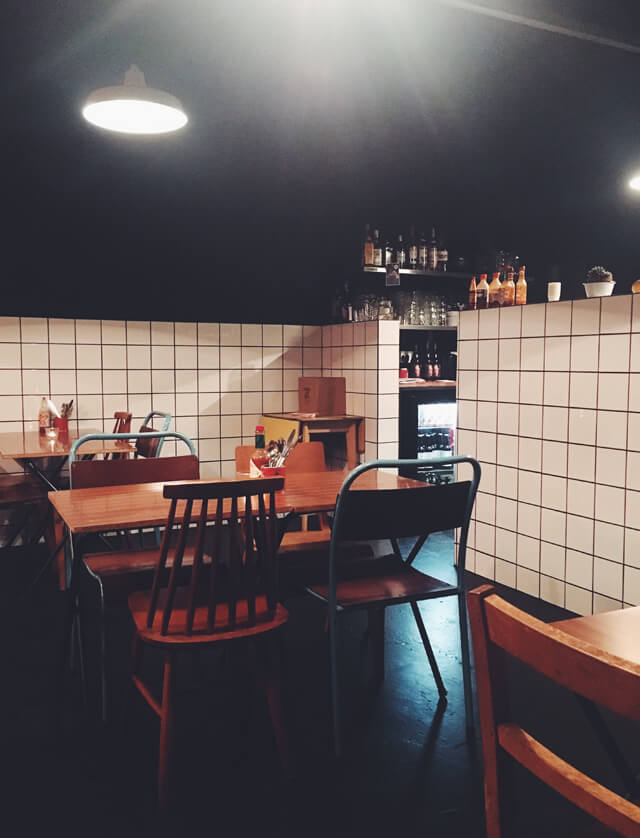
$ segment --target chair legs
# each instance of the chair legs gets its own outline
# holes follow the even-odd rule
[[[158,764],[158,806],[160,811],[166,811],[169,797],[169,786],[174,727],[174,662],[174,653],[170,651],[165,656],[162,695],[160,711],[160,738]]]
[[[444,699],[447,694],[438,666],[417,602],[411,600],[410,604],[420,635],[437,687],[440,699]]]
[[[473,716],[473,706],[470,665],[470,658],[469,639],[467,621],[467,612],[464,591],[461,586],[458,596],[458,604],[461,650],[465,710],[466,728],[467,736],[470,741],[473,736],[474,727]]]
[[[264,655],[258,655],[259,677],[267,699],[273,731],[285,776],[291,780],[295,775],[295,767],[293,754],[285,726],[281,698],[281,655],[276,643],[276,638],[272,636],[263,637]]]

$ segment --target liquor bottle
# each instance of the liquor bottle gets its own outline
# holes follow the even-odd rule
[[[417,344],[414,348],[411,364],[412,378],[422,378],[422,369],[421,360],[418,349]]]
[[[47,399],[43,395],[41,402],[38,415],[39,434],[45,434],[46,430],[49,426],[50,422],[50,412],[47,403]]]
[[[253,464],[259,473],[261,468],[267,464],[269,460],[265,445],[265,431],[263,425],[256,425],[254,438],[255,442],[255,447],[250,459],[252,466]]]
[[[401,232],[398,235],[395,251],[395,256],[394,261],[400,269],[406,267],[407,259],[407,250]]]
[[[475,275],[472,276],[469,288],[468,309],[473,310],[477,309],[477,295],[476,280]]]
[[[441,376],[441,367],[437,348],[437,344],[434,343],[433,357],[432,376],[430,376],[434,379],[439,379]]]
[[[418,268],[418,244],[416,239],[414,226],[411,226],[408,247],[408,267],[414,270]]]
[[[421,232],[418,244],[418,266],[420,270],[425,271],[428,269],[428,255],[429,249],[425,233]]]
[[[380,230],[374,230],[373,251],[373,265],[381,268],[384,264],[384,258],[383,247],[380,235]]]
[[[373,238],[371,234],[369,224],[365,225],[365,232],[363,248],[363,265],[366,266],[373,265],[373,255],[374,245]]]
[[[507,280],[502,284],[503,296],[503,306],[510,306],[515,304],[515,295],[514,272],[510,269],[507,273]]]
[[[386,266],[393,263],[394,259],[394,247],[390,239],[388,237],[385,241],[383,252],[383,266],[387,267]]]
[[[353,319],[353,305],[352,303],[350,286],[347,281],[344,285],[344,290],[342,296],[342,305],[341,318],[342,322],[351,322]]]
[[[527,298],[527,285],[525,277],[525,266],[521,266],[518,272],[518,278],[515,290],[515,301],[517,305],[522,305],[526,304]]]
[[[405,379],[409,377],[409,365],[408,354],[404,351],[400,353],[399,374],[400,379]]]
[[[484,309],[488,307],[489,293],[489,286],[487,282],[487,273],[480,274],[480,281],[477,285],[476,302],[476,307],[479,309]]]
[[[446,272],[447,268],[448,260],[448,250],[446,246],[441,242],[437,252],[437,270],[440,272]]]
[[[488,307],[493,308],[499,306],[500,292],[501,285],[500,280],[500,273],[495,271],[492,275],[492,280],[489,286],[489,296]]]
[[[435,227],[432,228],[431,240],[428,249],[428,270],[433,271],[437,270],[438,258],[438,246],[437,244]]]
[[[407,350],[406,355],[407,360],[408,378],[412,378],[414,377],[413,373],[412,352]]]
[[[424,377],[429,380],[434,377],[433,358],[431,353],[431,349],[430,344],[427,344],[426,355],[425,362]]]

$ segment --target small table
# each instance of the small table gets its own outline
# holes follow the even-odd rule
[[[359,455],[364,453],[365,447],[365,432],[364,417],[355,415],[317,416],[310,418],[304,414],[293,413],[265,413],[263,416],[296,421],[300,421],[302,442],[310,442],[313,435],[338,433],[344,435],[348,470],[353,470],[359,463]]]
[[[0,434],[0,459],[13,459],[38,477],[50,491],[57,489],[49,476],[56,477],[62,469],[73,444],[82,434],[72,433],[60,434],[56,440],[51,441],[37,431],[26,431]],[[81,455],[93,455],[108,453],[131,453],[136,449],[125,440],[90,440],[80,448]],[[51,458],[60,459],[55,468],[46,474],[36,461]],[[85,433],[101,433],[101,431],[88,431]]]

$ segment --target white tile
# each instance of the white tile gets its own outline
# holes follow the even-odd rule
[[[155,345],[162,344],[166,345],[174,343],[174,322],[169,322],[151,321],[151,342]]]
[[[567,511],[572,514],[593,518],[594,513],[595,491],[595,485],[591,482],[568,479],[567,484]]]
[[[458,370],[474,370],[478,368],[478,341],[458,341],[458,349],[457,364]]]
[[[571,478],[580,480],[593,481],[595,478],[595,448],[590,446],[569,444],[568,448],[567,467],[567,475]]]
[[[495,581],[500,584],[515,588],[516,584],[516,565],[508,561],[504,561],[496,557],[495,564]]]
[[[479,551],[475,551],[475,573],[486,579],[493,580],[495,576],[495,558],[491,555]]]
[[[459,340],[477,339],[478,335],[478,311],[463,311],[460,313],[459,324]]]
[[[151,375],[149,370],[129,370],[127,374],[127,387],[129,393],[151,393]],[[78,379],[79,381],[80,372],[78,374]]]
[[[12,395],[0,395],[0,420],[5,421],[17,421],[23,419],[23,402],[22,397],[18,394]],[[33,410],[32,415],[37,419],[37,411]]]
[[[519,410],[519,432],[521,436],[539,438],[542,431],[543,409],[540,405],[533,405],[521,404]]]
[[[543,398],[543,372],[520,372],[520,399],[521,403],[530,404],[542,404]]]
[[[540,583],[540,574],[527,568],[517,566],[517,590],[518,590],[531,596],[539,597]]]
[[[175,351],[175,365],[176,369],[196,369],[198,365],[197,347],[193,346],[176,346]],[[154,347],[155,351],[160,347]]]
[[[75,320],[67,318],[49,318],[49,341],[52,343],[75,343]],[[2,339],[0,332],[0,340]]]
[[[263,367],[265,370],[270,369],[282,369],[283,365],[283,349],[273,347],[263,347]],[[326,349],[330,356],[327,360],[328,365],[325,374],[327,374],[330,367],[330,357],[331,349]]]
[[[636,413],[628,413],[627,447],[631,450],[640,451],[640,414]]]
[[[242,368],[242,356],[240,347],[228,347],[223,345],[219,351],[219,365],[221,369],[236,369],[238,370]],[[199,363],[199,367],[209,367],[214,368],[218,366],[215,362],[215,358],[212,353],[218,353],[217,349],[200,348],[199,351],[200,358]]]
[[[495,518],[497,526],[514,532],[517,528],[517,517],[518,505],[516,501],[508,498],[499,498],[496,503]]]
[[[567,406],[569,403],[569,373],[565,372],[544,372],[544,393],[543,400],[545,405]]]
[[[568,437],[568,418],[569,410],[565,407],[555,407],[545,406],[543,414],[543,437],[549,440],[566,441]]]
[[[600,299],[583,299],[573,301],[572,324],[572,335],[597,335],[600,331]]]
[[[629,370],[630,348],[630,334],[617,334],[613,335],[600,335],[599,371],[603,372],[626,372]]]
[[[624,527],[611,524],[596,520],[594,532],[594,551],[595,555],[620,563],[623,561],[624,551],[624,536],[625,532]]]
[[[570,367],[571,371],[588,372],[592,372],[598,369],[599,359],[599,337],[596,335],[585,335],[581,336],[574,336],[571,340],[571,354]]]
[[[153,345],[151,352],[152,367],[156,370],[162,369],[165,370],[173,370],[175,367],[175,360],[174,347],[166,345]]]
[[[522,309],[522,333],[523,337],[532,337],[544,335],[545,319],[545,305],[528,305]]]
[[[193,322],[175,322],[175,341],[176,345],[188,345],[193,346],[197,344],[197,323]]]
[[[566,573],[565,578],[568,583],[587,589],[592,589],[593,565],[593,558],[591,555],[567,548],[566,555]]]
[[[21,364],[21,345],[18,343],[0,343],[0,368],[20,368]]]
[[[318,326],[305,326],[303,328],[303,345],[306,347],[314,347],[321,348],[322,344],[322,327]],[[266,326],[263,326],[263,340],[266,345],[265,332]],[[354,325],[354,332],[355,330],[355,323]]]
[[[380,395],[378,398],[378,418],[395,418],[398,414],[398,400],[396,396],[392,395]]]
[[[600,373],[598,376],[598,407],[602,409],[626,411],[628,406],[629,382],[629,375],[624,373]]]
[[[624,561],[625,565],[629,565],[640,568],[640,530],[632,529],[628,527],[624,531]],[[596,527],[598,526],[598,522],[596,522]]]
[[[478,371],[478,399],[480,400],[497,401],[497,385],[498,375],[496,371]]]
[[[484,340],[478,342],[478,369],[483,370],[498,370],[498,340]]]
[[[203,461],[219,460],[221,453],[220,439],[200,439],[198,443],[198,448],[199,458]],[[235,448],[239,441],[233,440],[229,440],[230,445],[230,449],[235,457]]]
[[[301,347],[303,343],[303,327],[300,325],[284,325],[283,335],[284,347]],[[377,335],[374,341],[377,342]]]
[[[47,318],[37,317],[23,317],[21,320],[21,338],[23,342],[44,343],[48,342],[48,327]]]
[[[495,496],[487,494],[482,492],[478,492],[476,500],[475,515],[476,519],[487,524],[495,524],[495,517],[496,501]]]
[[[640,412],[640,374],[631,374],[629,377],[630,381],[629,392],[629,402],[628,409],[631,411]]]
[[[169,370],[154,370],[152,372],[152,391],[154,394],[159,393],[166,393],[175,392],[175,373],[173,369]]]
[[[242,369],[250,369],[257,370],[262,368],[262,348],[257,346],[243,346],[241,352],[241,361]],[[227,349],[223,347],[221,350],[221,357],[227,357]]]
[[[623,595],[624,602],[633,605],[640,605],[640,570],[633,567],[625,566],[624,570],[623,581],[624,586]]]
[[[568,337],[547,337],[545,341],[545,371],[568,371],[570,367],[570,343]]]
[[[197,340],[199,346],[215,346],[220,344],[220,324],[216,323],[198,322],[197,327]]]
[[[102,392],[105,394],[117,394],[127,392],[127,376],[125,372],[121,370],[104,370],[102,374]],[[52,374],[52,387],[53,385],[53,372]]]
[[[17,369],[12,369],[10,370],[0,370],[0,392],[4,395],[21,395],[22,391],[22,384],[21,371]],[[35,392],[39,392],[37,389]],[[37,373],[41,371],[36,371]]]
[[[262,325],[258,324],[241,324],[241,341],[243,346],[258,347],[262,347]]]
[[[263,344],[266,346],[274,346],[281,347],[283,344],[283,325],[274,325],[266,324],[262,326],[263,334]]]
[[[242,413],[257,413],[261,414],[263,410],[263,395],[261,391],[256,392],[242,392]]]
[[[567,584],[565,587],[565,605],[566,609],[580,615],[590,615],[592,612],[592,595],[591,590],[587,590],[573,585]]]
[[[282,370],[276,369],[265,369],[263,372],[263,385],[265,390],[273,391],[282,390],[283,384],[283,374]]]
[[[477,426],[478,430],[495,433],[497,429],[497,404],[494,402],[477,402]],[[495,441],[494,443],[494,454],[495,452]]]
[[[298,392],[299,386],[299,380],[302,371],[299,369],[288,369],[283,371],[283,389],[286,391],[294,391]],[[260,383],[256,378],[255,382],[257,386],[252,386],[248,383],[243,382],[243,389],[260,389]],[[243,370],[243,376],[248,372],[253,372],[251,371]]]
[[[127,365],[127,360],[126,349],[124,345],[120,346],[114,345],[104,345],[102,348],[102,364],[104,369],[125,369]]]
[[[626,484],[629,489],[636,490],[640,490],[640,452],[630,451],[627,456],[626,461]],[[615,482],[609,481],[612,485],[625,485],[624,452],[618,451],[608,451],[605,453],[619,455],[617,461],[618,469]]]
[[[570,405],[574,408],[596,408],[597,404],[597,376],[592,373],[574,373],[572,372],[570,376]]]
[[[601,299],[601,308],[600,333],[629,332],[631,328],[631,295],[617,295]]]
[[[459,430],[457,434],[456,443],[456,454],[475,457],[476,447],[476,434],[475,430]],[[366,411],[366,401],[365,403],[365,407],[362,412]],[[370,397],[362,397],[366,399]]]
[[[541,501],[541,477],[540,473],[521,470],[518,474],[518,500],[530,504],[535,504],[540,505]]]
[[[216,415],[211,416],[198,416],[198,436],[201,438],[216,438],[220,436],[220,417]]]
[[[622,596],[623,572],[623,565],[595,557],[593,567],[593,589],[600,594],[616,599],[621,600]]]
[[[518,469],[500,465],[496,471],[496,492],[502,498],[516,498],[518,489],[518,477],[520,473]],[[484,481],[484,474],[482,478]],[[501,444],[502,446],[502,437]]]
[[[543,474],[541,483],[542,485],[542,505],[550,509],[565,511],[567,503],[567,480],[563,477],[554,476],[554,475]]]
[[[149,345],[151,341],[150,321],[126,321],[126,336],[127,344],[132,345]]]
[[[258,391],[263,389],[262,370],[247,369],[241,371],[241,389],[244,391]],[[293,408],[283,408],[284,410],[291,409],[298,409],[297,403],[298,397],[297,379],[300,375],[300,371],[286,371],[283,377],[283,388],[294,392],[296,404]]]
[[[518,467],[518,437],[514,436],[504,436],[500,438],[500,444],[498,447],[497,458],[497,462],[502,465],[512,467]]]
[[[24,368],[39,369],[45,369],[49,367],[49,356],[47,344],[22,343],[22,365]],[[3,349],[4,353],[5,347],[12,346],[6,343]]]
[[[102,380],[100,372],[97,372],[93,370],[78,370],[76,373],[76,385],[78,394],[98,394],[102,392]]]
[[[521,329],[521,308],[517,306],[500,309],[499,324],[500,338],[519,338]]]
[[[141,345],[127,346],[127,365],[129,369],[150,369],[151,365],[151,354],[150,347]],[[78,351],[78,366],[81,367],[81,361],[80,354]]]
[[[636,332],[640,331],[640,300],[637,295],[633,295],[632,300],[632,327],[631,325],[632,332]]]
[[[523,534],[518,534],[517,539],[517,548],[516,561],[517,565],[529,568],[535,570],[539,570],[540,554],[540,542],[538,538],[533,538]]]
[[[125,322],[116,320],[102,320],[102,344],[126,344],[126,335]]]
[[[499,403],[497,407],[497,425],[501,434],[518,434],[519,418],[519,405],[511,403]],[[480,403],[478,403],[478,410],[480,407]],[[491,403],[483,403],[487,405]]]
[[[633,372],[640,372],[640,335],[635,333],[631,335],[630,369]]]
[[[541,541],[540,568],[541,572],[551,577],[564,580],[565,568],[565,549],[563,545]]]
[[[319,369],[322,365],[321,349],[317,348],[305,348],[303,350],[303,367],[306,369],[315,368]],[[394,370],[393,377],[395,381],[395,389],[397,389],[397,374]]]
[[[78,399],[77,410],[78,420],[103,418],[103,401],[101,393],[92,395],[84,395]]]
[[[569,430],[568,437],[570,442],[591,445],[595,444],[596,438],[596,418],[598,414],[595,410],[589,410],[571,407],[569,411]]]
[[[397,345],[380,345],[378,351],[378,363],[380,369],[393,370],[397,370],[398,366],[398,350]]]
[[[22,371],[22,392],[32,395],[41,394],[48,394],[50,390],[49,370],[22,370]],[[20,370],[14,371],[20,376]],[[95,380],[95,376],[92,372],[92,379]]]
[[[52,344],[49,348],[50,367],[53,369],[74,369],[76,365],[76,346],[67,344]]]
[[[290,348],[286,348],[283,353],[283,364],[284,368],[295,369],[302,369],[303,364],[302,351],[301,347],[294,347]]]
[[[564,301],[546,305],[546,336],[570,335],[571,330],[571,316],[572,310],[571,305],[571,301]]]
[[[538,539],[540,535],[540,513],[541,511],[539,506],[518,502],[518,524],[517,528],[519,533],[533,538]],[[518,556],[518,563],[524,563],[520,561],[520,556]]]
[[[565,585],[563,581],[540,574],[540,598],[545,601],[563,608],[565,603],[564,594]]]
[[[593,613],[596,614],[614,610],[618,610],[623,607],[622,602],[618,600],[615,600],[597,593],[594,593],[593,600]]]
[[[19,343],[21,341],[20,326],[20,319],[17,317],[10,317],[0,316],[0,343],[9,342]]]
[[[478,312],[478,336],[480,339],[485,338],[498,338],[499,309],[490,309],[488,310],[483,310]]]
[[[544,368],[545,346],[545,339],[541,337],[535,337],[521,340],[520,369],[528,371],[542,371]]]
[[[464,399],[475,400],[477,397],[477,372],[473,371],[466,371],[462,370],[458,372],[457,390],[459,398]]]
[[[398,347],[400,337],[399,332],[399,321],[379,321],[379,342],[382,344],[390,344]]]
[[[540,439],[520,438],[519,443],[519,468],[534,471],[541,471],[542,444]]]
[[[496,434],[486,432],[478,431],[477,436],[477,457],[481,462],[496,463]]]
[[[612,449],[596,448],[596,482],[604,484],[623,487],[625,483],[626,457],[624,451]],[[629,453],[628,484],[631,488],[640,488],[640,454]],[[638,458],[634,463],[633,457]]]
[[[541,538],[545,541],[554,543],[560,545],[564,545],[566,540],[566,513],[550,509],[542,508],[541,513]]]
[[[482,482],[483,490],[488,493],[496,494],[496,484],[497,468],[495,464],[487,464],[489,463],[483,465],[482,472]]]
[[[489,555],[493,555],[495,551],[495,527],[477,521],[476,526],[476,549]]]
[[[204,393],[200,392],[198,395],[198,414],[203,416],[214,415],[218,415],[220,412],[220,393]]]
[[[76,340],[78,343],[95,344],[101,344],[101,322],[98,320],[84,320],[76,319]]]
[[[507,371],[501,371],[498,375],[498,397],[501,402],[506,402],[517,403],[519,400],[520,376],[519,372]],[[483,373],[479,373],[479,386],[480,384],[480,379]]]
[[[605,522],[623,525],[625,516],[625,493],[624,489],[596,484],[595,514],[595,518]]]

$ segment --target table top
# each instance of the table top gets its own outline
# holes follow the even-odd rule
[[[306,424],[314,422],[331,422],[362,421],[365,417],[357,415],[336,415],[326,416],[320,415],[310,416],[309,414],[293,412],[287,413],[264,413],[263,415],[268,417],[291,420],[299,421]]]
[[[71,531],[76,534],[142,527],[160,526],[166,523],[171,502],[163,497],[162,490],[164,482],[144,484],[133,484],[122,486],[67,490],[49,493],[49,500]],[[345,476],[344,472],[330,471],[321,473],[291,475],[286,477],[285,489],[277,494],[277,511],[283,513],[294,511],[300,514],[317,511],[328,511],[334,509],[337,496]],[[355,484],[354,489],[383,489],[421,487],[428,485],[386,472],[371,471],[364,474]],[[215,505],[211,504],[211,517],[215,517]],[[181,514],[181,503],[178,507],[178,520]],[[216,480],[204,482],[222,482]]]
[[[593,615],[568,619],[555,622],[551,624],[560,630],[611,654],[640,665],[640,607],[635,607],[605,612]]]
[[[0,458],[9,459],[33,459],[51,457],[68,456],[72,445],[79,438],[79,434],[71,432],[67,434],[59,435],[57,440],[51,441],[45,436],[36,431],[0,433]],[[98,454],[112,452],[131,452],[135,450],[133,446],[125,440],[91,440],[83,445],[80,450],[80,454]],[[97,430],[84,433],[103,433]]]

